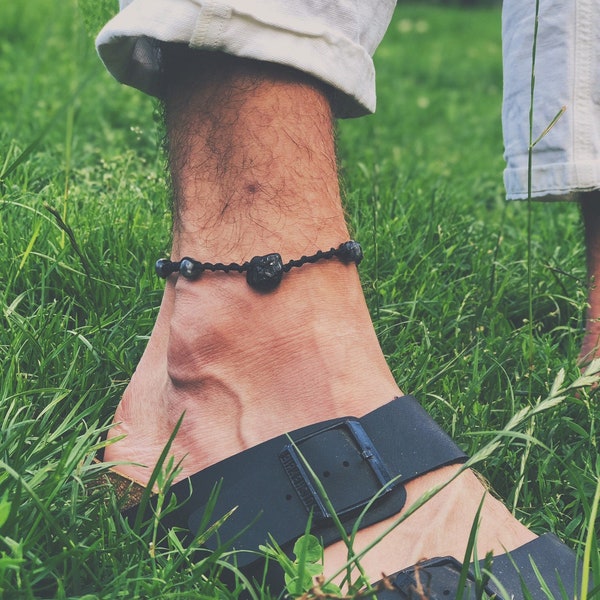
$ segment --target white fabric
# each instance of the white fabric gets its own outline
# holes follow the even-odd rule
[[[600,0],[540,0],[540,7],[535,80],[533,141],[541,134],[563,105],[567,109],[558,122],[533,149],[532,197],[577,199],[577,192],[600,188],[600,26]],[[530,89],[535,7],[535,0],[504,0],[503,14],[504,93],[503,116],[506,168],[504,176],[508,199],[527,199]]]
[[[160,42],[186,43],[193,48],[222,51],[237,56],[278,63],[293,67],[319,78],[337,90],[335,105],[338,116],[358,116],[375,110],[375,77],[372,56],[387,28],[395,6],[395,0],[122,0],[120,13],[103,28],[96,40],[98,52],[108,69],[116,79],[152,95],[160,94]]]

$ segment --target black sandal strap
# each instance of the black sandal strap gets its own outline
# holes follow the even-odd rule
[[[494,558],[491,571],[495,577],[499,580],[510,597],[519,598],[521,593],[524,598],[523,585],[530,592],[532,600],[547,600],[548,596],[542,589],[541,577],[555,599],[563,598],[563,588],[570,599],[579,596],[582,575],[581,564],[577,564],[576,554],[564,544],[553,534],[547,533],[524,545],[508,553]],[[489,587],[499,598],[503,597],[496,585],[490,580]]]
[[[222,461],[173,486],[170,491],[182,505],[163,520],[163,526],[185,528],[195,534],[202,521],[211,492],[217,483],[222,483],[216,506],[212,512],[210,524],[236,508],[233,513],[204,545],[211,550],[243,531],[234,544],[237,550],[257,550],[258,546],[267,542],[269,533],[285,549],[304,533],[310,511],[313,515],[313,532],[327,545],[341,538],[304,462],[308,463],[323,485],[331,502],[347,531],[352,529],[357,516],[376,494],[380,495],[361,522],[362,528],[397,514],[404,506],[406,495],[403,483],[445,465],[465,462],[467,457],[410,395],[396,399],[359,419],[351,418],[329,420],[277,437]],[[243,567],[256,560],[256,555],[241,552],[236,558],[238,566]]]
[[[491,578],[483,590],[489,598],[495,594],[498,600],[542,600],[578,597],[581,584],[581,566],[577,564],[575,553],[565,545],[553,534],[546,534],[510,552],[493,558],[491,573],[499,581],[506,592],[505,596]],[[460,597],[459,585],[462,567],[461,563],[451,557],[443,557],[424,561],[408,569],[403,570],[388,578],[393,588],[380,590],[377,594],[378,600],[407,600],[415,598],[428,598],[428,600],[444,600]],[[482,596],[477,587],[472,568],[462,593],[463,600],[473,600]],[[480,561],[480,567],[484,568],[484,561]],[[545,592],[544,587],[550,591],[550,596]]]

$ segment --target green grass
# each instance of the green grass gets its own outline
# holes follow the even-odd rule
[[[166,552],[149,552],[152,531],[134,532],[120,519],[111,490],[100,488],[90,496],[84,485],[95,477],[90,457],[142,352],[160,302],[161,284],[153,274],[153,261],[169,249],[169,204],[160,149],[161,128],[152,101],[115,83],[99,64],[74,2],[5,2],[0,9],[0,148],[0,244],[4,257],[0,267],[0,598],[156,598],[217,596],[211,565],[195,561],[173,544]],[[527,203],[507,205],[503,200],[500,118],[501,66],[499,10],[448,9],[402,5],[377,56],[379,95],[377,116],[340,123],[339,142],[347,208],[354,235],[362,242],[366,257],[360,269],[380,341],[402,389],[415,394],[466,450],[474,453],[521,410],[546,397],[558,372],[565,369],[567,385],[578,377],[576,362],[585,312],[584,249],[576,205],[533,204],[532,289],[527,286]],[[594,493],[600,469],[597,457],[599,407],[596,398],[570,390],[557,405],[527,420],[519,429],[531,437],[507,439],[479,466],[494,488],[524,522],[538,532],[551,530],[579,549],[590,527]],[[533,301],[533,359],[529,361],[530,334],[527,325],[530,293]]]

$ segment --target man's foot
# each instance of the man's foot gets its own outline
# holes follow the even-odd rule
[[[170,276],[159,318],[147,349],[117,411],[111,436],[126,434],[126,438],[108,447],[105,460],[139,462],[148,466],[121,465],[118,470],[144,483],[182,412],[186,411],[182,426],[173,446],[173,453],[183,466],[181,478],[270,438],[325,419],[351,415],[360,417],[400,394],[378,346],[354,266],[335,260],[301,267],[288,274],[277,291],[264,295],[253,291],[239,274],[207,274],[194,283],[177,276]],[[462,560],[480,500],[485,496],[477,547],[479,557],[491,550],[498,555],[535,538],[493,497],[471,471],[466,471],[390,534],[360,561],[373,581],[424,558],[451,555]],[[449,480],[459,467],[440,468],[407,484],[407,508],[433,487]],[[325,556],[326,573],[333,573],[347,560],[345,544],[339,542],[327,548]],[[360,550],[389,526],[393,518],[358,532],[355,549]]]

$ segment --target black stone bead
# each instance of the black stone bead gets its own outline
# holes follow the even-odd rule
[[[355,241],[351,240],[340,245],[338,249],[338,254],[339,258],[345,262],[354,262],[358,265],[362,261],[363,257],[363,252],[361,247],[359,243]]]
[[[267,292],[276,288],[279,284],[283,276],[283,264],[281,256],[277,253],[273,253],[265,256],[256,256],[250,260],[246,276],[247,282],[252,288],[258,291]]]
[[[164,279],[168,277],[173,271],[173,263],[167,259],[162,258],[157,260],[155,264],[155,269],[157,276]]]
[[[180,274],[187,279],[192,280],[197,279],[201,275],[204,270],[200,263],[188,257],[184,257],[180,262],[179,269]]]

